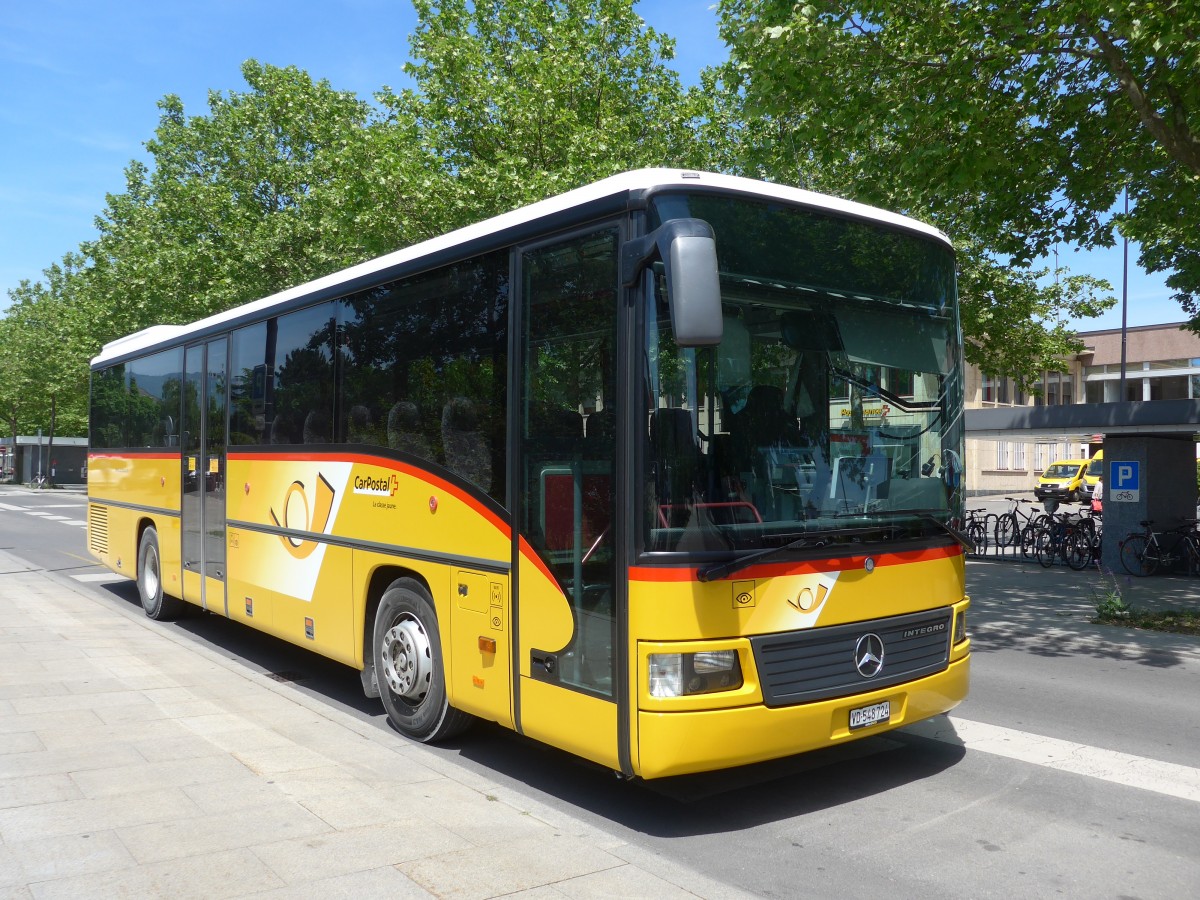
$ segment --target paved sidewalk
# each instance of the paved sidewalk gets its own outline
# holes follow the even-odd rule
[[[170,633],[132,609],[115,607],[68,580],[36,569],[0,551],[0,898],[225,897],[644,897],[741,897],[747,895],[492,782],[420,747],[322,704],[286,685],[255,678],[244,668]]]

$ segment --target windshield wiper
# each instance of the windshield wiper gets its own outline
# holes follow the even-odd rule
[[[918,513],[919,518],[932,522],[952,537],[969,553],[973,553],[976,548],[975,544],[967,535],[934,516],[928,513]]]
[[[877,533],[881,530],[881,525],[853,528],[824,529],[812,532],[785,545],[763,549],[737,559],[704,567],[697,572],[698,581],[705,582],[721,579],[744,569],[755,563],[791,552],[802,550],[825,550],[831,543],[830,538],[849,536],[860,536]]]
[[[836,517],[868,515],[874,518],[883,517],[894,518],[911,517],[930,522],[955,539],[967,552],[974,552],[975,544],[966,534],[954,528],[933,514],[936,510],[928,510],[912,509],[908,510],[889,510],[875,511],[868,513],[852,513],[840,514]]]

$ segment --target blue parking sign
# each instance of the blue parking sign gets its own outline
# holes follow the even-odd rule
[[[1140,461],[1109,461],[1109,481],[1105,489],[1104,502],[1138,502],[1140,494]]]

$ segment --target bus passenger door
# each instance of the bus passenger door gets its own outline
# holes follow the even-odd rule
[[[517,540],[515,555],[519,729],[525,734],[619,770],[617,605],[616,550],[624,518],[614,511],[616,442],[615,363],[618,305],[618,227],[611,226],[524,252],[521,261],[521,347],[515,413],[518,437]]]
[[[182,480],[181,525],[185,599],[213,612],[228,616],[225,580],[226,511],[225,506],[225,450],[227,438],[226,392],[228,338],[221,338],[208,343],[187,348],[185,352],[183,431],[182,440]]]

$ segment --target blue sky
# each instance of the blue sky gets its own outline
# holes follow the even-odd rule
[[[7,3],[0,30],[0,270],[0,310],[8,306],[7,292],[23,279],[40,280],[42,270],[95,235],[93,220],[105,205],[105,194],[124,190],[123,170],[132,158],[146,159],[143,143],[152,136],[158,120],[157,101],[169,92],[181,96],[188,114],[204,114],[208,90],[245,91],[239,68],[248,57],[279,66],[294,65],[342,90],[353,90],[366,100],[383,85],[401,87],[415,15],[408,0],[211,0],[201,3],[174,0],[40,0],[36,3]],[[725,59],[712,0],[643,0],[636,8],[649,25],[677,40],[675,66],[686,83],[695,83],[702,68]],[[1159,276],[1148,276],[1136,267],[1136,248],[1131,248],[1128,290],[1129,325],[1180,321],[1185,317]],[[1059,260],[1075,271],[1109,279],[1120,296],[1122,263],[1120,246],[1110,251],[1083,254],[1062,247]],[[1076,323],[1084,329],[1120,327],[1120,306],[1099,319]]]

